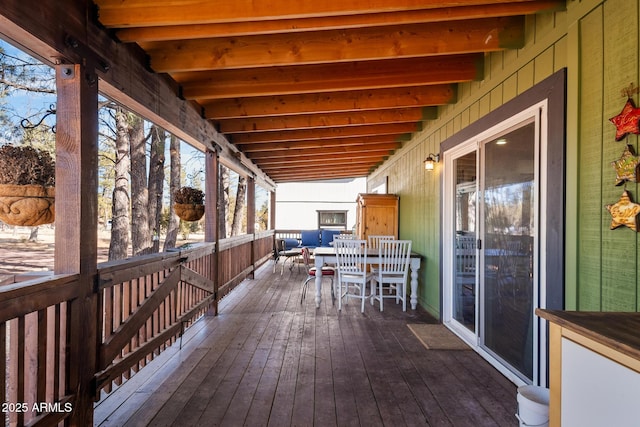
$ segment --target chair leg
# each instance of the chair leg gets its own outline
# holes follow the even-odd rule
[[[331,289],[332,305],[335,306],[335,299],[334,286],[334,282],[333,277],[330,277],[331,283]]]
[[[302,304],[303,300],[304,299],[306,295],[306,291],[308,286],[308,284],[311,279],[316,279],[313,277],[309,277],[303,284],[300,303]]]

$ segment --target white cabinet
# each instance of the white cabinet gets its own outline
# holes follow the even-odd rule
[[[625,366],[568,339],[562,338],[561,425],[569,427],[636,426],[640,423],[640,374]]]

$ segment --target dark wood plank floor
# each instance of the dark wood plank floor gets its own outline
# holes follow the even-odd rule
[[[191,327],[183,338],[182,350],[177,345],[166,351],[124,385],[100,402],[96,408],[94,424],[104,426],[393,426],[516,426],[516,387],[473,351],[426,350],[407,327],[407,323],[436,323],[424,310],[402,312],[400,306],[387,302],[383,313],[367,303],[364,315],[354,301],[339,312],[331,302],[328,279],[324,282],[322,306],[316,311],[312,287],[304,304],[300,304],[301,284],[307,274],[296,270],[273,274],[270,264],[260,269],[253,280],[247,280],[221,301],[219,316],[204,318]]]

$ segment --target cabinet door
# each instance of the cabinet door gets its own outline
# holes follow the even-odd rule
[[[640,393],[640,374],[635,371],[568,339],[562,338],[561,397],[561,408],[562,425],[587,427],[612,426],[627,426],[638,425],[638,397]]]

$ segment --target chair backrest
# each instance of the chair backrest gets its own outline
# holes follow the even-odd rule
[[[312,268],[311,263],[311,257],[309,249],[306,247],[302,247],[301,250],[301,255],[308,274],[310,270]]]
[[[352,239],[357,239],[357,237],[355,234],[351,233],[341,233],[338,235],[334,236],[334,241],[339,238],[342,239],[349,239],[354,240]]]
[[[471,235],[472,236],[458,236],[456,243],[456,272],[459,274],[470,274],[475,275],[476,259],[476,241],[475,236]]]
[[[371,248],[376,248],[374,249],[380,248],[380,242],[383,240],[391,240],[395,239],[395,236],[391,235],[371,235],[369,236],[368,237],[368,247]]]
[[[381,275],[387,274],[402,275],[407,275],[410,259],[412,240],[401,240],[381,239],[379,251],[380,255],[379,270]]]
[[[283,239],[279,239],[279,250],[282,251],[287,251],[294,248],[298,247],[299,243],[298,239],[292,238],[281,238]]]
[[[366,240],[346,239],[337,239],[334,243],[336,254],[338,273],[341,277],[346,274],[350,276],[359,275],[366,276],[367,254]]]

